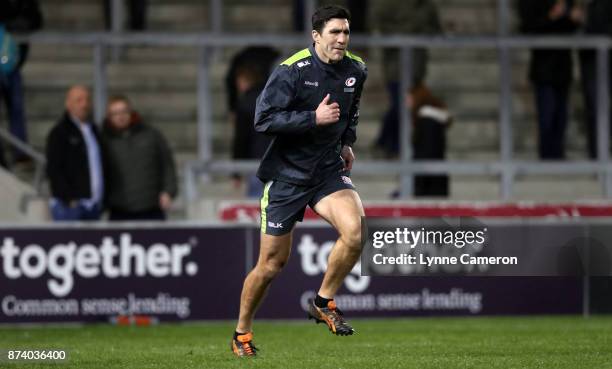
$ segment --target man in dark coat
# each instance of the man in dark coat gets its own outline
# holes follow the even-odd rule
[[[261,159],[270,143],[270,137],[255,131],[253,124],[255,117],[256,100],[264,87],[264,82],[256,69],[245,66],[240,68],[236,72],[236,83],[239,94],[235,108],[235,119],[232,155],[233,159]],[[264,187],[261,181],[253,174],[248,177],[246,195],[250,198],[260,198],[263,193]],[[236,180],[240,180],[239,176],[235,176]]]
[[[544,159],[565,159],[565,134],[568,118],[568,95],[572,77],[572,57],[570,49],[533,49],[529,69],[529,77],[534,86],[539,130],[539,158]],[[528,34],[551,35],[569,34],[575,31],[582,17],[579,7],[574,7],[573,0],[519,0],[519,13],[521,21],[521,31]]]
[[[138,114],[132,110],[130,101],[124,96],[115,96],[110,98],[107,107],[107,118],[105,122],[103,133],[103,143],[107,160],[106,175],[106,204],[109,210],[109,220],[115,221],[166,220],[166,211],[171,207],[172,199],[177,195],[177,175],[172,153],[166,140],[160,131],[144,123]]]
[[[47,172],[50,181],[51,193],[50,210],[54,220],[96,220],[100,218],[104,193],[104,185],[103,154],[96,126],[92,122],[90,118],[91,106],[90,94],[87,88],[83,86],[72,86],[66,96],[65,105],[66,111],[62,117],[49,133],[46,146]]]

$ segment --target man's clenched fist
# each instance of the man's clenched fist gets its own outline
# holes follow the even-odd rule
[[[339,104],[335,102],[330,104],[329,105],[330,94],[328,93],[321,102],[318,106],[315,112],[316,116],[316,125],[327,125],[335,123],[339,121],[340,115],[340,109]]]

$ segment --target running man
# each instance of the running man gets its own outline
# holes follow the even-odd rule
[[[324,322],[332,333],[338,335],[351,335],[355,331],[343,318],[333,299],[344,280],[360,256],[363,209],[361,201],[349,176],[355,157],[351,148],[356,139],[360,97],[367,74],[367,69],[362,59],[347,50],[350,33],[350,13],[340,6],[329,5],[317,8],[312,18],[313,45],[294,54],[275,69],[257,100],[255,119],[255,130],[274,137],[262,160],[257,175],[266,184],[261,202],[261,231],[260,252],[257,264],[245,279],[241,297],[239,320],[231,343],[232,351],[238,356],[256,356],[252,328],[254,315],[274,277],[279,273],[288,260],[292,241],[292,233],[295,223],[302,220],[307,205],[336,229],[340,235],[329,256],[327,270],[316,298],[310,302],[308,315],[318,323]]]

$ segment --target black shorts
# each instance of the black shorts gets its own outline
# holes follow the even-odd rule
[[[323,198],[332,193],[345,189],[349,189],[356,190],[350,179],[348,172],[343,171],[332,176],[320,183],[314,186],[302,186],[280,181],[271,181],[266,183],[261,201],[261,232],[269,235],[273,235],[277,236],[285,234],[292,230],[296,222],[303,220],[305,210],[307,205],[314,209],[314,206]]]

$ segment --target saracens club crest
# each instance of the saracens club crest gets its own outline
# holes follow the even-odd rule
[[[356,78],[354,77],[350,77],[346,80],[345,84],[347,87],[351,87],[355,85],[356,81]]]
[[[341,176],[341,180],[346,184],[349,185],[354,186],[350,178],[351,177],[345,176]]]

